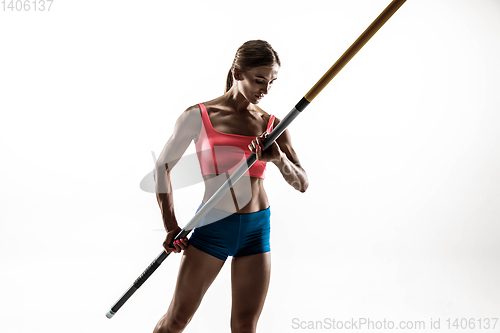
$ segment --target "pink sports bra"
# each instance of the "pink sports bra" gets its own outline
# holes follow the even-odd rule
[[[211,122],[205,106],[201,103],[198,103],[201,110],[203,126],[198,139],[195,144],[202,175],[206,175],[213,174],[217,175],[222,174],[232,174],[244,160],[245,161],[252,153],[247,146],[257,137],[243,135],[231,134],[220,132],[214,129]],[[243,175],[254,177],[265,178],[266,162],[256,161],[248,171]],[[266,129],[269,134],[272,130],[275,116],[271,115]]]

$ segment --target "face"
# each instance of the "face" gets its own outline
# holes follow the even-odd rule
[[[251,103],[258,104],[269,91],[277,77],[278,72],[280,68],[278,64],[275,64],[271,67],[266,67],[264,66],[252,68],[251,70],[238,74],[239,78],[238,85],[240,93]]]

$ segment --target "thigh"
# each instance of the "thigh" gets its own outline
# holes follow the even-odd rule
[[[234,257],[232,260],[231,274],[232,286],[232,307],[231,320],[234,325],[256,325],[264,304],[268,289],[270,280],[271,260],[271,252],[256,254],[246,256]]]
[[[192,246],[188,246],[183,252],[175,289],[171,305],[168,312],[172,311],[175,317],[184,317],[191,318],[199,306],[205,293],[218,274],[225,262],[210,255]]]

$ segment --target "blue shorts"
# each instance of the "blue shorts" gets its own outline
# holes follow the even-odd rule
[[[270,206],[267,209],[252,213],[242,214],[230,214],[213,208],[201,221],[201,227],[195,228],[192,235],[189,240],[189,244],[202,251],[224,261],[230,256],[236,257],[268,252],[270,251]],[[203,225],[206,220],[216,221],[208,224]],[[205,204],[202,202],[197,211]],[[223,215],[222,219],[216,218]]]

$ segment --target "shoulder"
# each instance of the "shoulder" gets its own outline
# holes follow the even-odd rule
[[[194,113],[198,112],[199,114],[200,110],[200,106],[197,104],[190,106],[184,110],[184,113]]]
[[[199,105],[197,104],[190,106],[184,110],[180,117],[184,118],[187,121],[196,121],[201,119],[201,109]]]
[[[189,132],[190,134],[194,134],[198,132],[202,124],[200,107],[196,104],[189,107],[184,110],[179,116],[177,120],[176,127],[184,132]]]

